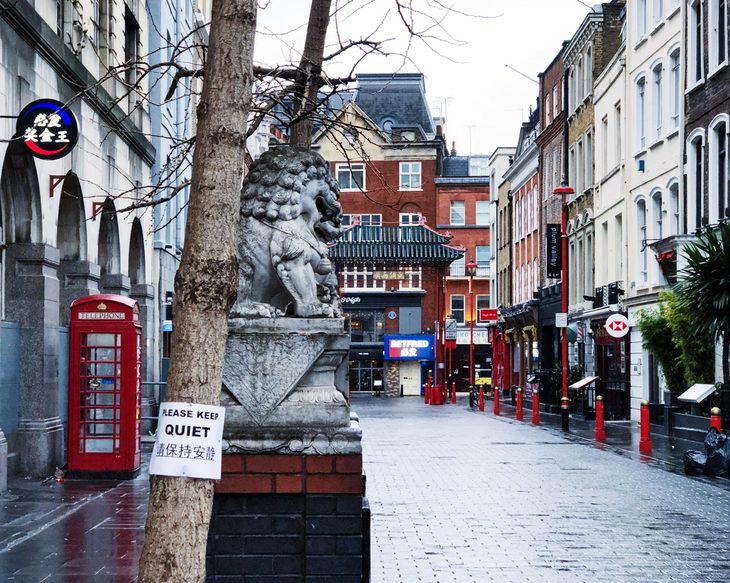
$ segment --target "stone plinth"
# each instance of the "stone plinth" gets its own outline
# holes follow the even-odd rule
[[[366,518],[360,428],[356,415],[351,416],[346,398],[349,337],[342,318],[288,318],[230,319],[221,404],[226,406],[222,479],[217,483],[207,550],[207,582],[301,582],[362,583]]]

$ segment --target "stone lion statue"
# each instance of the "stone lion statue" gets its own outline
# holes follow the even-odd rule
[[[339,237],[342,216],[337,182],[330,176],[327,162],[318,154],[304,148],[281,147],[265,152],[252,166],[244,181],[241,196],[238,253],[240,267],[238,297],[231,311],[231,317],[272,317],[283,315],[302,317],[334,317],[342,314],[337,290],[337,278],[328,255],[327,243]]]

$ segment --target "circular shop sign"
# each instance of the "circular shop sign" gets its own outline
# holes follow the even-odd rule
[[[615,338],[622,338],[628,333],[629,327],[629,322],[625,315],[619,314],[613,314],[606,321],[605,327],[609,335]]]
[[[41,159],[51,160],[60,158],[68,154],[76,144],[78,139],[78,123],[72,112],[61,102],[51,99],[40,99],[25,106],[18,116],[16,128],[17,135],[34,156]]]

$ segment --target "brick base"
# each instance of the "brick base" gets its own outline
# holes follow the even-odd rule
[[[323,583],[362,583],[363,577],[363,542],[364,538],[362,456],[226,455],[223,460],[223,477],[216,487],[207,551],[207,583],[286,583],[290,582]]]

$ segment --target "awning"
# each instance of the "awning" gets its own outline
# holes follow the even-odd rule
[[[582,379],[568,386],[569,389],[581,389],[601,378],[598,376],[590,376]]]

